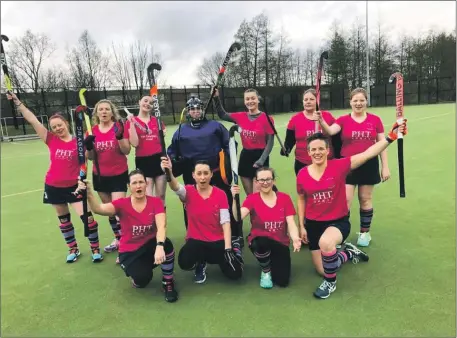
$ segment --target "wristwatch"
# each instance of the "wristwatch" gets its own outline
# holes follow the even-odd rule
[[[157,242],[157,246],[164,246],[164,242]]]

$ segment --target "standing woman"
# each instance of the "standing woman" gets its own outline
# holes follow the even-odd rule
[[[248,239],[249,247],[255,257],[258,261],[262,270],[260,280],[260,286],[267,289],[272,288],[274,284],[283,287],[287,287],[289,283],[291,271],[291,261],[289,245],[291,239],[293,242],[294,252],[300,251],[301,245],[301,239],[294,218],[296,212],[290,196],[288,194],[274,191],[273,186],[275,183],[275,174],[273,168],[262,167],[257,170],[255,180],[260,186],[260,191],[247,196],[240,210],[242,220],[249,214],[251,221],[251,229]],[[240,189],[237,185],[233,185],[231,190],[234,196],[240,193]],[[237,219],[236,203],[233,203],[233,212]]]
[[[147,182],[147,187],[146,194],[150,196],[156,196],[162,199],[165,206],[166,182],[166,177],[160,166],[161,161],[160,159],[162,151],[161,146],[158,129],[158,123],[156,118],[151,116],[152,108],[152,98],[149,96],[144,96],[139,102],[139,112],[138,116],[129,116],[128,120],[125,127],[126,131],[125,137],[129,139],[130,143],[135,149],[135,162],[136,168],[140,169],[145,174]],[[165,134],[165,126],[163,123],[163,129]]]
[[[289,121],[286,133],[285,146],[287,153],[290,153],[294,146],[296,146],[295,153],[295,162],[294,166],[295,174],[298,175],[298,172],[304,167],[312,163],[312,161],[307,150],[307,138],[316,132],[316,123],[314,114],[316,110],[316,97],[317,97],[315,89],[306,89],[303,94],[303,102],[304,110],[295,114]],[[335,119],[329,111],[322,111],[321,115],[328,125],[333,125]],[[332,144],[330,144],[329,160],[334,157]],[[280,154],[285,157],[286,155],[281,148]]]
[[[358,168],[371,159],[376,157],[398,138],[397,129],[406,136],[406,120],[399,126],[396,122],[388,135],[361,153],[340,159],[328,160],[329,144],[327,137],[321,133],[314,134],[308,138],[308,151],[313,163],[302,169],[297,176],[297,191],[298,195],[297,208],[300,228],[303,240],[308,241],[313,263],[317,271],[325,278],[314,293],[315,297],[323,299],[328,298],[336,289],[337,272],[342,265],[349,260],[356,264],[359,260],[369,261],[368,255],[350,243],[345,243],[345,248],[338,253],[336,246],[344,242],[350,233],[351,225],[349,221],[345,189],[346,176],[350,171]]]
[[[85,143],[88,159],[93,160],[95,150],[101,173],[98,173],[95,165],[93,165],[93,174],[94,190],[97,191],[102,203],[109,203],[113,201],[126,196],[128,180],[128,173],[127,156],[130,152],[130,144],[128,139],[124,138],[124,128],[117,109],[111,101],[105,99],[99,101],[95,106],[93,114],[93,122],[92,135],[86,136]],[[118,250],[119,242],[121,236],[120,225],[115,216],[109,216],[109,222],[115,237],[111,244],[107,245],[104,249],[105,252],[112,252]]]
[[[130,277],[134,288],[145,288],[153,278],[153,270],[160,265],[162,272],[162,285],[166,302],[175,302],[178,298],[178,294],[175,288],[173,275],[175,254],[173,244],[166,236],[166,216],[164,206],[160,198],[146,195],[146,179],[141,170],[135,169],[128,175],[129,181],[130,196],[121,198],[108,203],[100,204],[93,194],[90,183],[86,180],[85,182],[79,182],[79,189],[87,189],[88,201],[94,213],[111,217],[115,215],[119,217],[123,234],[120,240],[119,255],[121,266],[127,277]]]
[[[364,151],[377,142],[384,140],[384,129],[382,121],[380,117],[374,114],[367,112],[367,94],[365,90],[361,88],[357,88],[352,91],[350,97],[350,104],[352,108],[351,114],[344,115],[338,118],[335,123],[330,127],[320,112],[316,112],[316,116],[324,132],[329,135],[334,135],[341,131],[342,146],[341,151],[341,157],[349,157]],[[357,169],[350,172],[346,179],[346,196],[349,210],[350,210],[356,186],[358,186],[358,197],[360,209],[360,230],[358,237],[357,245],[367,247],[371,241],[370,228],[373,216],[373,193],[374,185],[387,181],[390,177],[390,171],[388,165],[387,149],[380,154],[382,167],[380,176],[378,157],[374,157]]]
[[[247,89],[244,93],[244,102],[248,112],[227,113],[222,106],[219,96],[218,90],[216,88],[214,98],[214,104],[218,115],[222,120],[236,124],[243,130],[240,135],[243,147],[240,155],[238,173],[241,178],[246,195],[251,194],[254,190],[254,179],[257,169],[263,166],[269,166],[269,156],[274,144],[274,133],[267,119],[267,115],[259,110],[259,101],[260,97],[256,89]],[[270,116],[270,120],[274,123],[273,119]]]
[[[197,161],[192,174],[196,184],[182,186],[172,174],[169,184],[170,188],[175,192],[187,210],[188,225],[185,244],[179,252],[178,261],[181,270],[195,270],[194,282],[200,284],[206,282],[206,270],[207,264],[218,264],[222,272],[228,279],[235,280],[241,278],[244,264],[240,247],[238,242],[232,242],[231,228],[228,199],[224,191],[210,184],[213,173],[208,161]],[[162,167],[172,169],[170,158],[162,157]]]
[[[54,114],[49,118],[50,132],[43,126],[32,112],[19,100],[15,94],[11,93],[11,95],[7,95],[8,100],[13,100],[18,112],[30,123],[42,141],[47,145],[50,155],[50,165],[45,178],[43,201],[44,204],[51,204],[55,210],[59,221],[59,228],[69,249],[69,252],[66,259],[67,263],[72,263],[76,261],[80,255],[80,251],[77,243],[74,229],[70,214],[69,205],[75,210],[82,220],[84,219],[83,212],[83,204],[80,196],[74,194],[78,187],[78,180],[80,168],[78,159],[77,144],[76,139],[70,134],[68,121],[61,114]],[[98,224],[95,220],[91,211],[88,211],[89,239],[92,255],[92,261],[95,263],[100,262],[104,259],[99,249],[98,228]]]

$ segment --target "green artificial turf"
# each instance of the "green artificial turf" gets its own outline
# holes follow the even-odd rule
[[[226,281],[217,266],[209,266],[207,282],[203,285],[193,284],[193,273],[174,269],[180,298],[176,304],[165,303],[160,284],[161,276],[160,269],[155,270],[153,280],[147,289],[132,289],[129,280],[115,263],[116,253],[105,254],[105,261],[98,265],[91,262],[89,246],[79,216],[71,213],[82,254],[75,264],[65,264],[67,251],[54,210],[42,202],[43,179],[49,164],[47,147],[39,140],[1,144],[1,336],[63,336],[130,336],[290,336],[454,336],[456,328],[455,277],[455,104],[404,107],[410,131],[404,143],[406,187],[406,199],[399,198],[396,144],[389,149],[389,159],[392,178],[375,189],[371,244],[367,251],[370,255],[369,263],[346,264],[339,273],[336,292],[327,300],[317,300],[311,295],[322,279],[314,272],[307,246],[301,252],[292,254],[292,275],[290,287],[283,289],[262,290],[259,286],[260,269],[249,250],[245,250],[245,274],[240,282]],[[167,189],[168,234],[178,251],[183,244],[185,234],[181,207],[177,197]],[[279,189],[296,197],[292,157],[280,157],[277,141],[270,162],[277,171]],[[112,241],[112,233],[107,218],[99,216],[101,247]],[[355,244],[359,223],[358,206],[356,199],[351,210],[352,232],[349,238]],[[372,109],[383,118],[386,128],[394,121],[395,107]],[[283,139],[290,114],[275,115],[276,126]],[[169,126],[167,133],[168,143],[176,126]],[[133,151],[128,162],[134,167]],[[245,235],[250,224],[245,220]],[[333,111],[338,116],[347,111]]]

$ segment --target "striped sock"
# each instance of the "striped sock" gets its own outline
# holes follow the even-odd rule
[[[92,214],[89,210],[88,215],[88,219],[89,235],[88,237],[92,251],[95,250],[99,250],[99,245],[98,228],[98,224],[94,218]],[[83,216],[80,216],[82,220],[83,220]]]
[[[109,217],[109,222],[115,237],[118,241],[120,240],[121,236],[121,229],[119,221],[117,220],[115,216],[113,217]]]
[[[65,214],[67,215],[58,216],[60,223],[59,227],[62,234],[65,240],[67,245],[70,249],[74,247],[77,247],[77,243],[75,237],[75,233],[73,225],[71,221],[71,215],[69,214]]]
[[[322,261],[323,261],[324,277],[328,282],[335,282],[336,280],[336,273],[341,265],[339,260],[338,257],[338,253],[336,249],[330,252],[325,252],[321,251]]]
[[[343,251],[338,252],[338,257],[339,267],[345,263],[349,260],[352,260],[353,256],[351,252],[347,250],[343,250]]]
[[[267,273],[271,271],[271,261],[270,259],[271,251],[268,251],[264,253],[260,253],[256,251],[254,251],[254,255],[258,261],[264,273]]]
[[[370,209],[366,210],[364,210],[360,209],[360,233],[369,232],[373,216],[373,208]]]
[[[171,253],[166,254],[165,258],[166,258],[164,262],[161,264],[161,268],[163,276],[163,282],[167,283],[168,282],[172,282],[174,278],[173,274],[174,268],[175,253],[174,248]]]

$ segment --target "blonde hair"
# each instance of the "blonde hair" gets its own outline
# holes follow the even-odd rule
[[[351,101],[353,97],[354,96],[360,93],[364,95],[365,99],[368,100],[368,98],[366,90],[362,88],[355,88],[355,89],[351,91],[350,96]]]
[[[99,124],[100,122],[100,120],[98,116],[97,115],[97,111],[100,104],[105,103],[109,104],[111,110],[113,115],[111,118],[113,122],[116,122],[120,120],[121,118],[117,108],[110,100],[106,99],[101,99],[103,100],[98,101],[95,106],[93,112],[92,120],[94,124]]]

